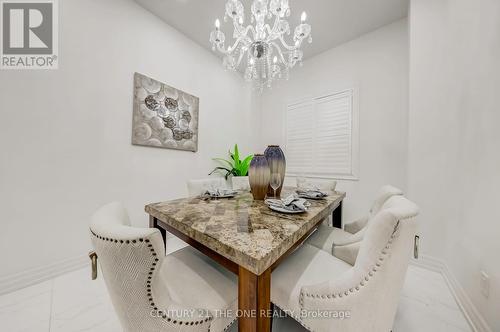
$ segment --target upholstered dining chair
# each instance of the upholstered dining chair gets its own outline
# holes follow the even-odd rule
[[[337,185],[337,181],[333,180],[320,179],[301,177],[296,177],[296,184],[298,188],[315,188],[324,191],[335,191]],[[332,217],[331,215],[324,219],[322,224],[324,227],[328,227],[332,225]]]
[[[358,258],[353,266],[316,247],[306,244],[294,253],[273,271],[271,278],[271,302],[291,315],[307,329],[313,331],[328,331],[357,332],[362,331],[389,332],[392,328],[400,294],[411,255],[416,228],[417,206],[403,196],[399,195],[390,198],[383,204],[379,212],[374,215],[368,225],[360,247]]]
[[[312,245],[328,252],[350,264],[354,265],[360,246],[360,242],[363,238],[368,223],[371,217],[375,216],[380,210],[384,203],[393,196],[398,195],[403,195],[402,190],[390,185],[385,185],[379,190],[368,214],[361,218],[345,224],[343,229],[329,227],[323,224],[319,226],[318,230],[308,239],[308,244]]]
[[[233,323],[235,318],[219,315],[225,310],[237,311],[237,280],[234,276],[191,247],[187,247],[166,256],[161,234],[157,229],[131,227],[127,213],[120,203],[111,203],[98,210],[92,217],[90,227],[92,243],[95,249],[105,282],[114,307],[124,331],[134,332],[187,331],[224,331]]]
[[[207,189],[218,189],[227,188],[226,180],[222,177],[214,177],[210,178],[190,180],[187,182],[188,193],[190,197],[193,197],[201,195],[205,193]]]
[[[335,180],[317,179],[301,177],[297,177],[296,180],[297,187],[302,188],[309,188],[311,187],[327,191],[335,191],[337,183]]]

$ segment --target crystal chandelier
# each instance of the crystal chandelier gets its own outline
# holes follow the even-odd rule
[[[290,69],[298,63],[302,65],[303,53],[300,49],[304,39],[308,38],[309,43],[312,43],[311,26],[306,21],[307,16],[304,11],[301,16],[301,23],[295,28],[292,44],[288,44],[284,35],[291,35],[290,26],[285,18],[290,16],[289,0],[261,0],[254,0],[251,6],[251,24],[244,27],[245,19],[244,6],[240,0],[228,0],[225,7],[224,22],[229,18],[233,21],[234,28],[232,45],[225,46],[226,36],[220,29],[220,22],[218,18],[215,22],[215,28],[210,35],[210,41],[215,52],[215,48],[224,55],[223,66],[230,70],[237,70],[242,62],[246,63],[244,74],[245,79],[250,82],[254,82],[254,86],[262,92],[264,86],[270,87],[273,81],[282,77],[288,79]],[[274,22],[272,26],[265,19],[272,20],[274,15]]]

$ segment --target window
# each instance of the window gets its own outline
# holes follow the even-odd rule
[[[287,175],[293,176],[302,175],[313,177],[347,179],[356,180],[358,173],[358,153],[359,149],[358,134],[358,116],[357,107],[354,107],[354,91],[353,89],[307,99],[288,105],[286,112],[286,143],[285,147],[287,158]]]

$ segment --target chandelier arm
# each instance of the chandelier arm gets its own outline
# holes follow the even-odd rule
[[[281,59],[281,62],[287,67],[291,67],[291,63],[287,62],[287,61],[284,56],[282,51],[278,44],[277,44],[274,42],[269,43],[276,48],[274,49],[276,49],[280,59]]]
[[[252,26],[247,26],[246,28],[242,28],[244,27],[235,21],[237,20],[233,18],[233,23],[235,30],[237,33],[237,39],[247,39],[248,42],[251,42],[250,38],[248,36],[248,31],[251,30]]]
[[[242,34],[246,39],[248,44],[251,44],[252,40],[248,35],[249,35],[249,31],[252,32],[253,37],[255,40],[256,33],[255,29],[251,24],[244,29],[244,33]]]
[[[283,37],[283,35],[280,35],[279,38],[282,44],[287,50],[292,51],[297,49],[300,48],[300,47],[302,40],[298,39],[299,43],[300,44],[291,46],[287,44]]]
[[[219,43],[215,44],[217,45],[217,50],[220,52],[225,55],[229,54],[229,52],[225,49],[224,44],[224,43]]]
[[[278,24],[280,21],[280,19],[278,15],[275,16],[275,21],[272,29],[271,31],[269,26],[269,39],[272,40],[276,39],[280,34],[277,33],[278,25]]]
[[[256,35],[257,33],[255,29],[252,25],[248,25],[250,26],[247,26],[246,30],[250,30],[250,32],[252,32],[253,37],[254,41],[256,39]],[[249,34],[248,33],[248,31],[246,31],[245,35]]]
[[[240,43],[242,43],[245,45],[247,45],[246,39],[248,39],[249,38],[245,35],[240,35],[235,41],[231,47],[231,52],[230,50],[225,48],[224,43],[217,43],[217,49],[222,53],[226,55],[229,54],[231,54],[233,50],[235,50]]]
[[[247,28],[243,28],[243,26],[238,23],[240,22],[237,22],[236,18],[232,17],[234,27],[236,32],[240,35],[246,35],[248,32],[248,26]]]
[[[228,53],[232,53],[232,50],[233,52],[244,38],[246,36],[241,36],[237,39],[236,39],[231,48],[231,51],[228,50]]]
[[[270,24],[265,24],[264,28],[262,29],[267,30],[267,36],[266,40],[272,40],[271,35],[272,31],[270,26],[268,25]]]
[[[239,67],[245,54],[248,51],[243,52],[241,51],[240,50],[239,55],[237,62],[235,66],[235,68]]]

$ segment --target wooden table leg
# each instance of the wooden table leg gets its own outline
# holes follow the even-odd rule
[[[271,307],[270,302],[270,292],[271,270],[269,269],[262,274],[258,276],[240,266],[238,277],[238,299],[239,315],[238,326],[239,332],[269,332],[271,328],[270,311]]]
[[[338,228],[342,228],[342,203],[341,201],[339,205],[332,213],[332,226]]]
[[[149,220],[149,227],[152,228],[157,228],[160,232],[163,238],[164,244],[165,246],[166,244],[166,230],[163,228],[158,226],[158,220],[154,217],[150,215]]]

